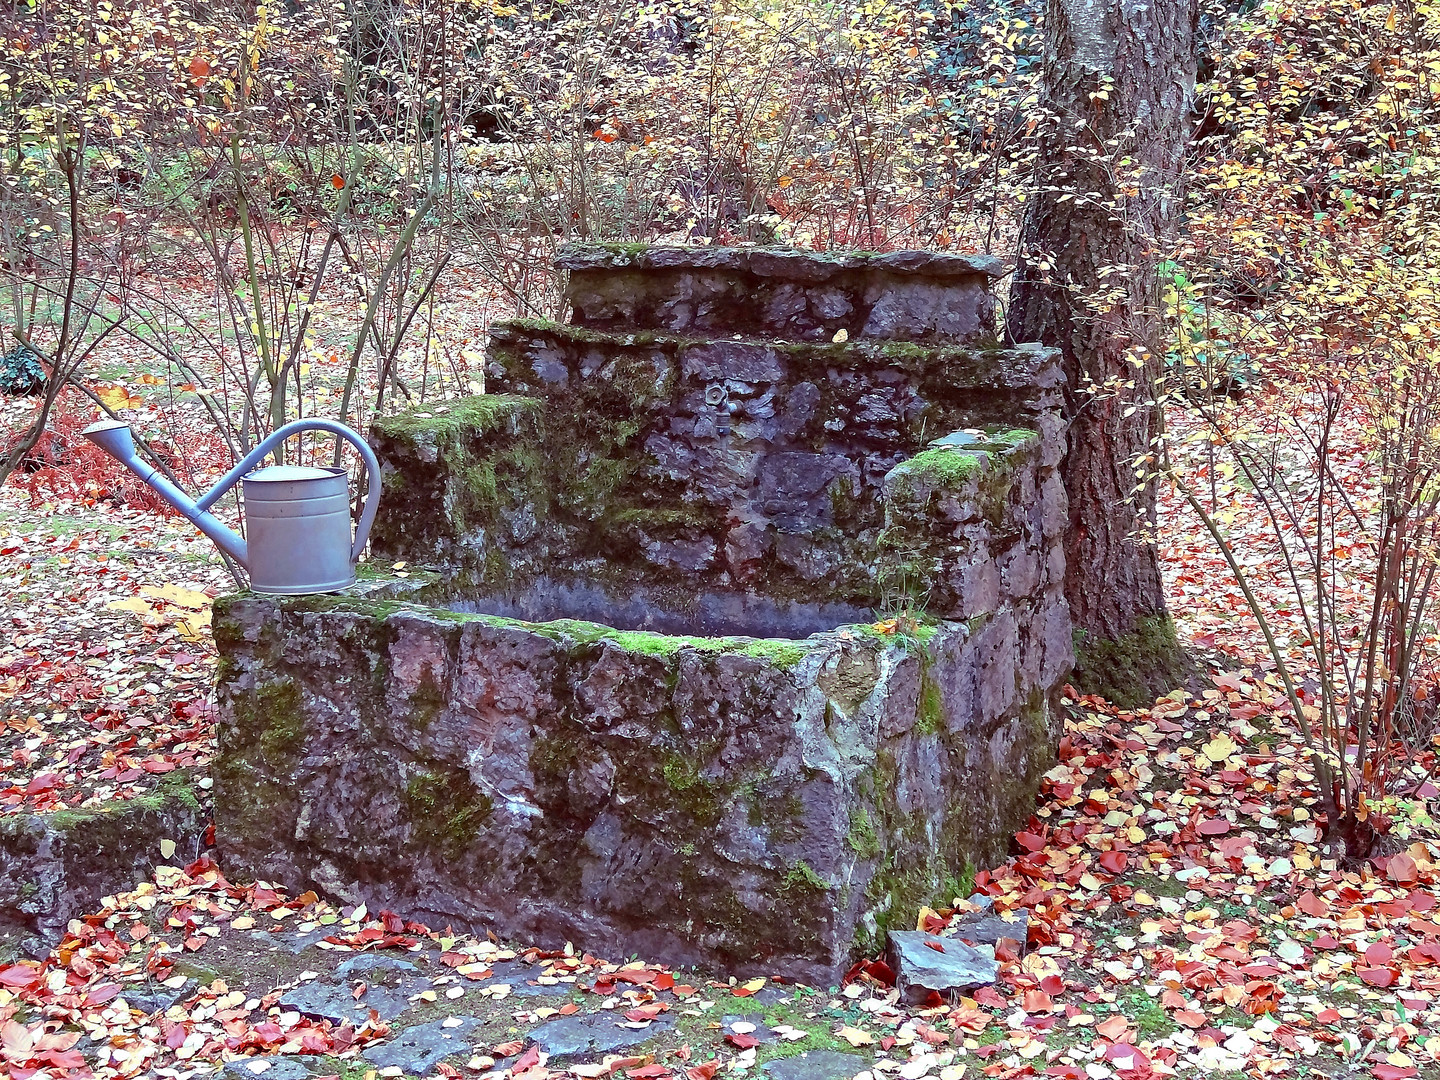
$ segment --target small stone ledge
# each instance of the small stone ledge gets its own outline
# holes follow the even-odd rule
[[[992,257],[916,251],[837,254],[763,248],[738,248],[589,246],[566,248],[556,264],[570,272],[566,293],[577,326],[717,334],[751,334],[815,341],[844,337],[928,341],[974,341],[993,333],[995,306],[989,287],[992,280],[1005,272],[1002,263]]]
[[[716,270],[806,282],[824,282],[845,271],[872,270],[922,274],[935,277],[1001,277],[1008,271],[1003,262],[992,256],[904,249],[887,253],[839,252],[817,252],[800,249],[608,244],[570,244],[561,248],[555,262],[557,268],[572,271],[630,269],[639,270]]]
[[[166,860],[161,854],[162,839],[176,843],[174,859],[187,863],[199,853],[210,818],[185,771],[168,773],[151,793],[93,809],[61,810],[42,814],[20,813],[0,816],[0,934],[17,939],[22,949],[40,956],[60,939],[69,921],[97,908],[102,897],[129,888]]]

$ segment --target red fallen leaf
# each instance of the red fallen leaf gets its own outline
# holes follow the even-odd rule
[[[896,1037],[887,1035],[881,1038],[880,1043],[882,1050],[887,1051],[896,1044]]]
[[[1296,899],[1296,907],[1302,912],[1313,917],[1322,918],[1328,915],[1330,910],[1328,904],[1313,892],[1308,890]]]
[[[759,1040],[752,1035],[748,1034],[731,1032],[725,1036],[725,1041],[742,1050],[751,1048],[759,1045]]]
[[[1204,1026],[1207,1021],[1203,1013],[1187,1009],[1181,1009],[1172,1014],[1176,1022],[1192,1029],[1198,1029]]]
[[[59,774],[52,772],[47,772],[38,775],[30,781],[25,790],[26,794],[32,795],[51,790],[61,785],[61,778]]]
[[[352,998],[357,1001],[368,991],[368,985],[365,981],[360,981],[355,987],[352,992]]]
[[[211,69],[209,62],[203,57],[196,55],[190,62],[188,69],[191,75],[198,79],[203,79],[209,75]]]
[[[668,972],[660,972],[655,977],[651,985],[658,990],[667,990],[673,988],[675,984],[673,975]]]
[[[643,967],[631,967],[618,970],[613,975],[613,980],[628,982],[635,985],[642,985],[652,983],[660,973]]]
[[[564,1016],[572,1015],[579,1010],[579,1006],[571,1001],[558,1009],[558,1014]]]
[[[1049,975],[1042,979],[1040,983],[1040,989],[1053,996],[1062,993],[1065,988],[1063,979],[1057,975]]]
[[[204,945],[208,939],[201,935],[193,935],[184,939],[184,947],[191,951],[199,951]]]
[[[1387,968],[1365,968],[1357,970],[1357,975],[1367,984],[1383,988],[1391,986],[1396,980],[1398,976],[1394,970]]]
[[[1385,1063],[1381,1063],[1373,1066],[1373,1075],[1379,1080],[1405,1080],[1419,1075],[1418,1069],[1412,1066],[1402,1068]]]
[[[977,1004],[994,1008],[1002,1008],[1006,1006],[1006,1002],[993,987],[985,986],[975,991],[973,996]]]
[[[1389,964],[1393,957],[1393,952],[1390,946],[1379,942],[1369,945],[1364,954],[1365,961],[1373,967],[1379,967]]]
[[[1427,892],[1413,891],[1408,898],[1410,902],[1412,911],[1419,913],[1433,910],[1436,906],[1437,902],[1435,897]]]
[[[1147,1071],[1149,1067],[1149,1058],[1136,1047],[1127,1042],[1116,1042],[1107,1048],[1104,1055],[1107,1060],[1113,1061],[1130,1056],[1133,1060],[1131,1068],[1138,1071]]]
[[[464,954],[452,951],[442,952],[439,958],[441,963],[453,968],[458,967],[466,963],[469,958]]]
[[[1111,1017],[1096,1026],[1096,1032],[1108,1040],[1115,1040],[1121,1038],[1127,1030],[1129,1025],[1128,1019],[1122,1015],[1117,1015]]]
[[[1014,939],[1002,937],[997,940],[995,947],[996,958],[1003,963],[1018,963],[1021,959],[1021,950],[1020,943]]]
[[[512,1076],[517,1076],[539,1063],[540,1051],[538,1044],[533,1044],[520,1056],[511,1068]]]
[[[27,964],[16,964],[6,967],[0,968],[0,985],[19,988],[29,988],[40,983],[41,977],[40,970]]]
[[[1323,950],[1334,950],[1341,947],[1341,943],[1331,935],[1327,934],[1319,934],[1311,943],[1312,947]]]
[[[1045,846],[1045,841],[1042,837],[1030,832],[1020,832],[1015,835],[1015,839],[1018,845],[1030,852],[1038,851]]]
[[[687,1080],[712,1080],[719,1067],[719,1060],[715,1059],[686,1069]]]
[[[1386,864],[1385,871],[1388,878],[1398,884],[1414,884],[1418,879],[1418,869],[1415,861],[1408,853],[1401,852],[1391,857]],[[1413,1071],[1410,1075],[1416,1075]]]
[[[864,973],[878,982],[888,987],[894,985],[896,980],[895,972],[885,962],[877,960],[862,961],[861,968]]]
[[[1101,854],[1097,861],[1100,866],[1109,873],[1116,874],[1121,873],[1126,867],[1128,860],[1127,856],[1122,852],[1111,850]]]
[[[927,940],[923,943],[929,948],[940,953],[945,953],[945,949],[942,943]]]
[[[625,1075],[632,1080],[655,1080],[660,1077],[671,1075],[671,1071],[665,1066],[655,1063],[636,1068],[625,1070]]]
[[[1027,1013],[1049,1013],[1054,1007],[1054,1002],[1048,993],[1038,989],[1025,991],[1022,1001],[1022,1009]]]
[[[631,1009],[624,1013],[626,1019],[635,1022],[642,1022],[656,1019],[661,1013],[669,1009],[669,1003],[659,1002]]]
[[[62,1051],[46,1051],[42,1056],[48,1059],[51,1068],[70,1069],[77,1069],[83,1067],[86,1063],[84,1056],[80,1051],[74,1049]]]
[[[687,984],[673,986],[672,993],[678,997],[685,998],[693,995],[698,992],[696,988]]]
[[[1220,818],[1213,818],[1200,822],[1196,827],[1197,834],[1209,836],[1217,836],[1228,832],[1230,828],[1230,822]]]
[[[121,989],[119,985],[114,983],[107,983],[94,988],[87,993],[84,1000],[85,1005],[94,1006],[102,1004],[111,1000],[119,995]]]
[[[1316,1023],[1327,1024],[1332,1024],[1339,1023],[1343,1019],[1339,1011],[1334,1008],[1326,1008],[1316,1015]]]
[[[512,1056],[519,1053],[523,1048],[523,1042],[515,1040],[493,1046],[490,1053],[497,1058],[504,1058]]]

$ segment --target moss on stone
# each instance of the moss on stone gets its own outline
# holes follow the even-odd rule
[[[782,890],[825,893],[830,890],[829,884],[822,878],[805,861],[801,860],[790,865],[781,886]]]
[[[437,849],[448,858],[457,858],[477,836],[480,828],[494,811],[493,799],[476,788],[465,770],[449,766],[432,766],[411,776],[404,789],[403,798],[414,826],[413,838],[423,846]]]
[[[860,859],[869,860],[881,855],[882,849],[877,832],[868,812],[865,807],[859,806],[851,813],[849,826],[845,839],[847,845]]]
[[[415,441],[419,437],[429,437],[441,441],[460,436],[479,436],[506,429],[523,417],[539,418],[542,404],[536,399],[507,395],[480,394],[451,399],[435,405],[417,405],[403,412],[375,420],[373,427],[379,435]]]
[[[942,698],[940,688],[928,671],[928,665],[924,665],[922,669],[920,690],[917,703],[917,716],[915,731],[920,734],[931,735],[937,734],[945,729],[945,721]]]
[[[116,800],[102,807],[58,810],[44,816],[56,831],[76,836],[83,835],[87,844],[118,850],[124,846],[134,826],[134,814],[149,812],[164,812],[178,806],[186,811],[199,812],[201,804],[194,791],[189,770],[175,770],[163,776],[152,791],[127,800]]]
[[[898,466],[904,481],[920,480],[934,487],[953,489],[963,486],[983,468],[985,461],[984,455],[953,447],[941,446],[922,451]],[[897,484],[897,494],[905,489],[905,484]]]
[[[299,688],[292,679],[282,679],[255,688],[247,697],[245,707],[251,711],[253,718],[252,731],[258,727],[258,742],[262,753],[270,764],[279,764],[292,758],[303,745],[306,736]]]
[[[1076,629],[1074,639],[1076,665],[1071,679],[1083,692],[1102,696],[1121,708],[1132,709],[1150,704],[1158,697],[1184,684],[1193,673],[1193,666],[1177,639],[1173,624],[1168,615],[1160,614],[1139,620],[1132,631],[1114,640],[1106,640]]]
[[[661,771],[664,782],[669,790],[669,799],[674,805],[692,818],[699,827],[713,827],[722,819],[734,796],[734,786],[718,783],[705,777],[697,761],[683,753],[670,751],[663,754]]]

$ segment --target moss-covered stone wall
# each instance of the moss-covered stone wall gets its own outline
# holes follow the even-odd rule
[[[462,614],[405,599],[426,589],[374,578],[343,596],[300,598],[240,596],[218,602],[214,625],[222,656],[215,782],[217,840],[227,871],[372,902],[440,923],[492,928],[542,944],[573,942],[616,958],[634,952],[721,970],[786,972],[827,986],[890,925],[912,923],[918,904],[948,899],[969,872],[1002,857],[1010,833],[1025,820],[1053,745],[1043,693],[1019,700],[1016,669],[993,662],[1014,640],[1005,620],[929,624],[923,643],[849,627],[797,641],[670,637],[571,621],[534,624],[482,614]]]

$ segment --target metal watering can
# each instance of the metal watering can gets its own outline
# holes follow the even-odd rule
[[[224,551],[247,569],[253,591],[275,594],[310,594],[337,591],[356,582],[355,564],[365,544],[377,510],[380,491],[380,468],[374,452],[356,432],[332,420],[297,420],[281,427],[252,450],[208,492],[195,501],[137,455],[130,427],[121,421],[101,421],[81,433],[135,473]],[[344,470],[331,467],[276,465],[249,471],[286,438],[305,430],[327,430],[354,444],[364,460],[368,478],[367,498],[352,541],[351,537],[348,480]],[[239,480],[242,486],[248,542],[226,527],[207,510]]]

